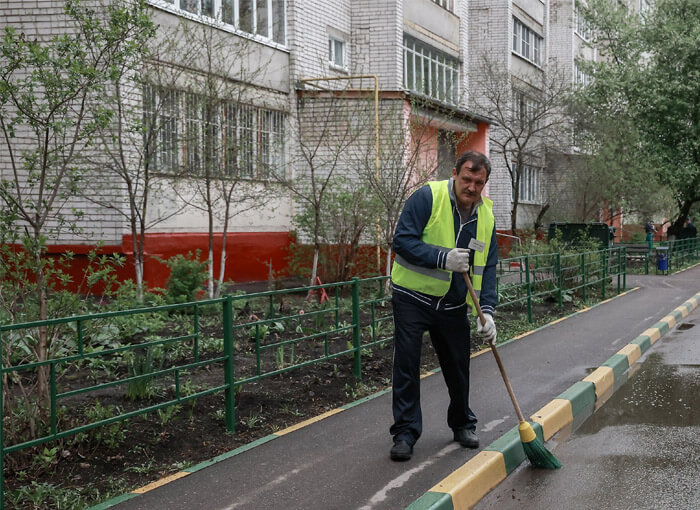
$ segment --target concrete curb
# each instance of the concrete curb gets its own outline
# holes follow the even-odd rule
[[[696,308],[700,302],[700,291],[625,346],[584,379],[577,382],[530,417],[534,429],[540,441],[546,441],[555,434],[568,428],[574,430],[609,398],[615,390],[627,380],[627,372],[647,349]],[[517,428],[515,426],[407,507],[406,510],[464,510],[474,506],[526,459]]]

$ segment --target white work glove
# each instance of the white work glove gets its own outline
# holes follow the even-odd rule
[[[469,258],[470,250],[462,248],[454,248],[448,252],[445,263],[445,269],[456,272],[465,273],[469,270]]]
[[[495,343],[497,336],[497,332],[495,324],[492,315],[484,312],[485,324],[481,323],[480,317],[477,317],[476,321],[477,325],[477,333],[487,340],[489,344]]]

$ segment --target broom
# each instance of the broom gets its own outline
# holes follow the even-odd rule
[[[537,468],[552,469],[557,469],[562,467],[561,463],[547,450],[543,444],[537,437],[531,425],[524,418],[516,399],[512,388],[495,345],[492,340],[488,341],[494,356],[519,420],[519,425],[518,429],[522,445],[525,453],[532,466]],[[464,278],[476,310],[482,324],[486,324],[486,321],[468,274],[464,272]]]

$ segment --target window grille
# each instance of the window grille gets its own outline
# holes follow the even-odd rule
[[[158,88],[147,84],[144,88],[144,123],[147,127],[146,139],[154,140],[147,148],[154,171],[167,174],[200,175],[206,171],[225,176],[248,179],[271,179],[283,172],[285,161],[285,113],[230,101],[221,101],[196,94]]]
[[[453,104],[457,104],[459,100],[459,64],[458,60],[408,35],[404,35],[404,87],[411,91]]]

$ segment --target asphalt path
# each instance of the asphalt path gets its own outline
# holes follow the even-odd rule
[[[564,466],[558,471],[535,470],[524,464],[477,504],[474,509],[519,510],[523,508],[549,508],[552,501],[557,501],[556,506],[570,510],[590,510],[604,508],[623,510],[694,510],[700,506],[700,309],[696,309],[652,346],[630,369],[627,382],[569,437],[557,436],[553,452]]]
[[[395,510],[405,508],[476,454],[480,450],[466,450],[454,443],[446,421],[448,397],[442,376],[438,373],[422,379],[423,435],[416,445],[413,458],[403,464],[389,460],[391,413],[391,395],[386,393],[305,427],[262,444],[116,505],[120,509],[177,510],[181,509],[310,510]],[[627,286],[635,290],[502,346],[499,351],[523,412],[528,416],[579,381],[629,342],[700,290],[700,265],[680,274],[627,277]],[[477,431],[483,448],[518,423],[492,355],[487,353],[471,359],[471,406],[479,419]]]

